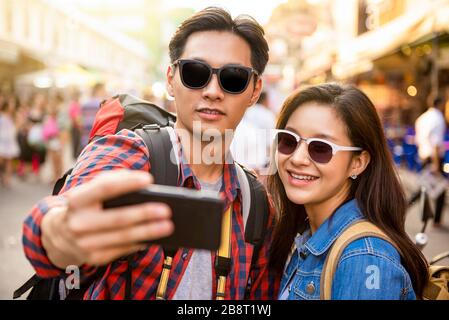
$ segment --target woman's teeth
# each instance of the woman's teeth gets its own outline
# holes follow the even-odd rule
[[[292,173],[289,174],[295,179],[302,180],[306,180],[310,181],[318,179],[317,177],[303,175],[299,175]]]

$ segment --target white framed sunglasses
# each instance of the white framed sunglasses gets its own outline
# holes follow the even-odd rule
[[[341,146],[326,140],[317,138],[302,138],[297,134],[288,130],[276,129],[275,132],[275,142],[277,146],[277,151],[285,155],[290,155],[296,151],[302,140],[306,143],[308,148],[307,149],[310,157],[315,163],[325,164],[331,161],[332,157],[339,151],[362,151],[362,148],[358,147]]]

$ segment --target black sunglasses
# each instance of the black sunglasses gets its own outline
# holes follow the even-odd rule
[[[308,138],[310,139],[303,138],[293,132],[286,130],[276,130],[276,134],[277,150],[281,153],[287,155],[294,153],[302,141],[306,142],[308,148],[308,152],[310,157],[313,161],[317,163],[324,164],[328,163],[337,152],[342,151],[361,151],[364,149],[357,147],[352,147],[340,146],[326,140],[315,138]]]
[[[184,86],[191,89],[201,89],[207,86],[211,79],[213,74],[217,74],[219,84],[223,91],[232,94],[239,94],[245,91],[250,81],[252,74],[258,75],[257,71],[249,67],[237,65],[226,65],[220,68],[213,68],[208,64],[202,61],[197,60],[179,59],[172,65],[174,66],[179,65],[181,80]]]

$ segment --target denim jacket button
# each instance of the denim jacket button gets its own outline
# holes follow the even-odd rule
[[[311,281],[308,285],[307,283],[306,290],[307,294],[312,295],[315,291],[315,286],[313,281]]]

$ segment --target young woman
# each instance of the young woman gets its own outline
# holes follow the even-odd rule
[[[18,103],[18,98],[12,96],[5,99],[0,99],[0,185],[4,185],[6,187],[10,187],[13,168],[13,160],[18,157],[20,151],[17,139],[17,131],[15,123],[15,114]]]
[[[427,266],[424,257],[411,241],[404,230],[406,207],[405,197],[395,172],[380,122],[374,106],[367,96],[355,87],[332,84],[324,84],[293,93],[285,102],[277,122],[275,158],[276,173],[269,178],[268,184],[279,213],[279,218],[271,250],[271,266],[283,274],[279,295],[279,299],[319,299],[321,274],[324,262],[331,247],[342,232],[355,222],[364,219],[376,225],[392,239],[401,253],[390,243],[375,237],[367,237],[354,241],[348,245],[339,259],[332,283],[331,299],[414,299],[421,296],[423,288],[427,280]]]

